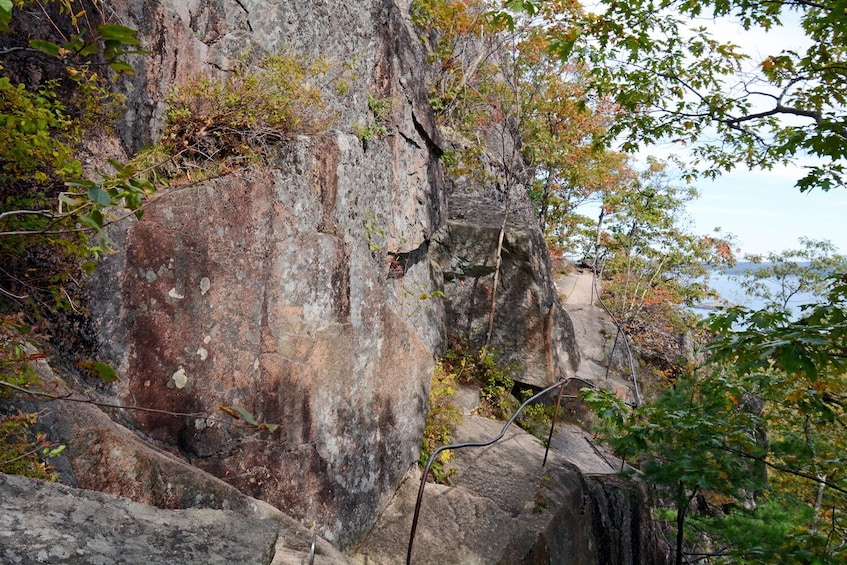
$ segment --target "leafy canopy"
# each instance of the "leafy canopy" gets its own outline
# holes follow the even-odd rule
[[[847,37],[844,24],[845,2],[726,0],[611,0],[593,4],[591,10],[567,9],[567,16],[546,27],[553,51],[564,60],[576,61],[591,70],[587,90],[594,96],[615,102],[622,111],[605,138],[622,140],[624,150],[633,150],[662,141],[672,140],[691,145],[695,158],[692,173],[712,176],[740,165],[762,169],[808,156],[812,163],[797,184],[802,190],[842,188],[847,183],[844,160],[847,154]],[[718,36],[716,24],[735,23],[743,35],[754,32],[785,36],[793,29],[806,39],[760,55],[745,52],[739,45]],[[552,2],[510,1],[504,14],[512,19],[511,10],[534,15]]]

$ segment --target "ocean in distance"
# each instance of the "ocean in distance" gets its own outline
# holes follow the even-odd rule
[[[762,309],[766,304],[764,299],[747,294],[741,286],[739,280],[746,273],[767,267],[773,263],[757,263],[741,262],[729,270],[715,271],[709,276],[708,285],[719,294],[720,299],[705,301],[694,307],[695,312],[704,317],[713,312],[727,306],[743,306],[753,310]],[[815,302],[815,294],[806,292],[794,295],[789,302],[789,307],[796,316],[801,310],[801,306]],[[773,291],[779,290],[779,282],[774,280],[766,280],[765,284]]]

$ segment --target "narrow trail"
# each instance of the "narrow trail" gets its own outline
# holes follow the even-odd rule
[[[618,369],[622,345],[618,343],[616,351],[612,351],[616,334],[616,328],[603,309],[595,305],[597,298],[593,288],[593,275],[590,269],[576,269],[569,274],[557,276],[554,281],[565,309],[572,320],[580,361],[576,374],[598,385],[612,389],[624,399],[633,400],[632,384]],[[606,371],[611,362],[612,370]]]

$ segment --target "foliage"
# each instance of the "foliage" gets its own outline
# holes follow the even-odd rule
[[[499,360],[499,356],[493,349],[485,348],[474,352],[465,345],[455,342],[449,350],[445,353],[443,361],[450,372],[454,373],[459,382],[480,387],[480,397],[484,404],[483,411],[492,416],[499,418],[508,418],[519,405],[512,393],[515,383],[512,375],[519,369],[515,365],[503,366]]]
[[[55,480],[55,476],[48,465],[44,462],[44,458],[58,455],[65,448],[51,442],[42,434],[37,434],[32,431],[39,417],[39,413],[25,413],[19,411],[0,414],[0,472],[20,475],[47,480]],[[0,380],[21,387],[37,384],[37,378],[30,365],[31,361],[44,357],[40,354],[32,353],[30,343],[37,338],[23,322],[22,315],[13,316],[5,315],[0,318]],[[8,387],[0,386],[0,400],[9,396],[11,392]]]
[[[536,402],[525,407],[518,417],[517,422],[520,427],[541,441],[546,446],[553,420],[554,406],[540,402]],[[520,389],[517,395],[517,399],[521,404],[537,392],[529,387]]]
[[[22,312],[15,315],[0,315],[0,378],[16,386],[25,387],[36,383],[37,379],[29,363],[31,361],[45,356],[31,353],[28,348],[30,343],[41,337],[32,334],[31,329],[24,323]],[[0,388],[0,399],[7,397],[10,391]]]
[[[370,253],[375,253],[383,249],[386,244],[387,234],[386,230],[382,226],[380,220],[374,212],[368,211],[365,216],[364,221],[365,236]]]
[[[65,448],[49,441],[43,433],[34,434],[31,429],[36,425],[39,413],[18,413],[9,415],[0,415],[0,436],[3,440],[0,444],[0,473],[21,475],[42,480],[54,481],[57,477],[50,466],[45,462],[44,458],[58,456]]]
[[[830,279],[830,290],[822,301],[804,308],[798,319],[792,319],[780,306],[770,310],[750,311],[737,307],[710,320],[710,327],[717,337],[709,346],[713,361],[720,364],[762,403],[761,416],[768,429],[769,449],[761,461],[768,466],[775,500],[784,506],[802,504],[813,510],[805,520],[793,522],[788,544],[804,555],[803,561],[842,562],[847,556],[847,527],[842,510],[847,506],[847,476],[844,472],[844,447],[847,443],[847,288],[839,275]]]
[[[218,409],[237,421],[242,421],[248,427],[256,431],[263,431],[274,432],[279,428],[279,424],[275,423],[270,423],[258,420],[250,411],[240,406],[231,406],[219,405]]]
[[[425,466],[433,452],[440,447],[449,444],[455,427],[461,423],[462,415],[459,409],[451,402],[458,385],[457,375],[449,371],[442,362],[438,362],[434,368],[429,397],[429,407],[422,442],[419,464]],[[448,465],[452,454],[450,450],[443,450],[433,463],[431,469],[436,482],[441,483],[447,482],[455,472],[454,468],[449,470]]]
[[[602,421],[600,431],[617,453],[639,467],[647,480],[671,488],[677,534],[677,563],[686,551],[702,552],[703,539],[721,550],[710,556],[717,563],[731,562],[840,563],[847,557],[847,527],[842,510],[847,506],[847,482],[843,455],[847,437],[847,288],[840,276],[830,279],[830,290],[823,301],[805,308],[796,320],[779,307],[752,312],[740,307],[712,317],[708,324],[715,337],[707,347],[711,357],[703,375],[680,378],[651,404],[631,409],[609,393],[586,391],[586,397]],[[700,535],[685,536],[686,528]]]
[[[255,66],[242,61],[225,77],[216,79],[205,76],[197,76],[174,88],[168,99],[166,123],[161,142],[168,153],[174,156],[184,169],[197,162],[200,169],[216,161],[230,166],[249,161],[256,155],[265,153],[270,145],[285,141],[294,135],[322,131],[333,122],[334,116],[329,112],[314,81],[328,71],[330,65],[322,59],[305,64],[297,55],[280,53],[263,57]]]
[[[372,115],[372,119],[366,124],[358,123],[354,124],[354,132],[361,140],[368,141],[382,137],[388,133],[387,125],[392,102],[390,98],[380,98],[369,93],[367,98],[368,102],[368,107]]]
[[[667,366],[667,361],[680,365],[679,361],[692,353],[683,349],[678,336],[689,331],[695,325],[695,316],[682,307],[693,305],[711,293],[705,282],[712,267],[732,265],[735,259],[729,241],[719,236],[701,237],[690,232],[686,225],[685,204],[696,197],[696,191],[689,187],[678,187],[671,176],[668,164],[650,159],[648,168],[627,186],[607,195],[603,203],[604,214],[595,246],[587,255],[593,257],[603,284],[603,303],[624,331],[640,344],[645,357],[651,358],[659,371],[675,373],[686,368]]]
[[[588,404],[601,418],[602,436],[612,447],[616,455],[637,466],[647,481],[667,488],[673,509],[672,519],[675,524],[677,563],[681,563],[686,546],[690,546],[692,537],[686,533],[686,519],[695,499],[716,507],[744,504],[745,493],[762,488],[765,476],[754,471],[753,463],[735,452],[758,453],[760,448],[755,434],[749,433],[758,426],[756,414],[745,408],[748,400],[744,390],[718,375],[710,375],[703,378],[691,377],[679,379],[653,402],[631,409],[609,392],[601,389],[586,389],[582,392]]]
[[[506,138],[504,119],[514,105],[515,97],[505,74],[508,70],[502,55],[511,38],[503,34],[504,27],[487,16],[491,5],[485,0],[416,0],[413,5],[412,14],[413,21],[421,31],[429,50],[429,61],[437,71],[429,87],[430,103],[436,114],[436,119],[453,144],[445,163],[449,175],[455,179],[467,178],[478,184],[493,184],[506,178],[515,168],[514,158],[518,156],[514,148],[504,151],[500,156],[499,170],[492,170],[486,144],[490,136]]]
[[[663,0],[656,2],[617,0],[598,3],[591,11],[559,10],[565,16],[545,28],[554,52],[564,60],[575,60],[591,69],[586,88],[589,95],[609,99],[623,110],[605,137],[609,141],[623,137],[624,150],[633,150],[663,140],[679,141],[692,147],[696,156],[692,172],[713,176],[740,164],[762,169],[800,157],[813,156],[813,163],[797,184],[802,190],[829,189],[845,185],[843,160],[847,154],[846,80],[847,36],[844,32],[842,3],[726,1]],[[738,24],[742,33],[759,32],[779,33],[789,26],[805,34],[805,45],[791,45],[760,55],[744,52],[734,42],[718,40],[708,22],[711,18]],[[513,9],[532,15],[548,2],[506,2]]]
[[[528,29],[517,46],[515,88],[520,106],[521,124],[521,140],[524,158],[535,171],[529,194],[536,207],[543,232],[549,242],[571,252],[578,251],[580,243],[592,242],[596,221],[577,212],[584,204],[601,201],[603,195],[613,193],[633,180],[634,173],[627,158],[620,153],[604,150],[596,145],[595,139],[604,134],[616,115],[614,109],[600,101],[590,107],[585,101],[586,68],[550,56],[549,39],[538,30]]]
[[[74,156],[77,147],[88,131],[110,127],[120,103],[120,97],[112,94],[105,78],[93,70],[102,64],[119,74],[132,70],[124,59],[128,54],[137,53],[135,32],[116,23],[104,22],[102,14],[88,14],[77,1],[25,3],[0,6],[0,22],[12,43],[24,41],[32,63],[41,66],[47,76],[39,83],[16,83],[21,77],[7,67],[20,68],[16,47],[5,50],[0,79],[0,123],[4,124],[0,138],[0,258],[4,265],[0,279],[2,307],[6,312],[27,311],[31,318],[42,317],[52,309],[73,308],[71,284],[79,268],[85,268],[90,251],[86,230],[100,231],[104,225],[103,209],[124,202],[136,209],[141,205],[138,187],[121,186],[125,179],[111,179],[112,187],[81,185],[82,165]],[[34,38],[19,37],[16,25],[23,20],[44,23],[45,36]],[[24,9],[31,3],[36,10]]]

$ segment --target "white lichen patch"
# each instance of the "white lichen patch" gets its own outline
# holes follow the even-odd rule
[[[199,347],[196,353],[200,358],[201,361],[205,361],[208,355],[208,351],[205,348]]]
[[[205,418],[199,418],[195,420],[195,428],[198,430],[202,430],[208,428],[214,427],[214,420]]]
[[[211,280],[207,277],[203,277],[200,281],[200,288],[201,296],[206,294],[209,290],[211,285]]]
[[[171,298],[176,299],[184,299],[185,295],[184,294],[180,294],[175,287],[171,288],[168,292],[168,296]]]
[[[211,336],[210,335],[206,335],[203,339],[203,343],[205,344],[209,344],[211,340]]]
[[[186,373],[184,368],[180,366],[178,370],[173,374],[169,380],[168,384],[169,388],[183,389],[186,385],[188,381],[188,377]]]

